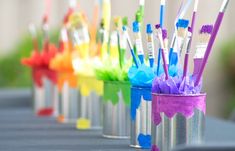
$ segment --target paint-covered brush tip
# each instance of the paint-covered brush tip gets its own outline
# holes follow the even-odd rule
[[[140,11],[137,11],[136,16],[136,21],[140,23],[140,21],[141,23],[143,19]]]
[[[134,22],[133,23],[133,32],[139,32],[140,31],[139,27],[139,23],[136,21]]]
[[[189,20],[181,19],[179,19],[176,25],[178,29],[179,28],[187,28],[189,24]]]
[[[123,31],[126,31],[126,27],[124,25],[122,28]]]
[[[163,28],[162,33],[163,40],[167,38],[168,34],[167,36],[167,31],[168,30],[164,29]]]
[[[157,29],[159,29],[161,27],[160,24],[156,24],[155,27]]]
[[[188,27],[188,32],[191,32],[192,34],[192,28],[190,27]]]
[[[152,27],[151,24],[147,24],[146,28],[146,32],[149,34],[150,34],[154,31],[152,31]]]
[[[128,24],[128,17],[124,17],[122,20],[122,22],[123,26],[127,26]]]
[[[201,29],[200,30],[200,34],[207,33],[207,34],[211,34],[213,30],[213,25],[203,25]]]

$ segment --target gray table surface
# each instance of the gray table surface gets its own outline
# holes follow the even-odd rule
[[[68,124],[58,124],[54,118],[40,118],[33,115],[32,111],[28,108],[15,108],[11,109],[0,109],[0,150],[11,151],[17,150],[18,151],[73,151],[115,151],[119,150],[131,151],[136,149],[128,148],[129,140],[121,140],[117,139],[115,140],[103,138],[101,136],[101,131],[93,130],[84,131],[76,130],[74,125]],[[211,118],[207,118],[206,127],[206,136],[205,145],[213,145],[224,144],[231,145],[235,144],[235,125],[232,123],[226,122]]]
[[[94,130],[82,131],[75,129],[75,125],[69,124],[58,124],[54,118],[40,118],[35,116],[30,108],[29,101],[24,100],[26,99],[30,100],[29,91],[23,91],[22,96],[17,98],[16,93],[9,93],[1,91],[0,95],[0,150],[3,151],[132,151],[136,150],[129,147],[129,140],[111,139],[106,139],[101,136],[102,132],[98,130]],[[231,122],[225,121],[220,120],[215,118],[207,117],[206,122],[205,143],[199,146],[199,148],[209,147],[213,147],[222,148],[221,151],[222,151],[224,147],[230,147],[230,149],[235,150],[235,124]],[[11,99],[10,96],[14,96],[15,99]],[[23,101],[26,106],[24,107],[22,104]],[[1,97],[2,96],[9,96],[7,97]],[[186,151],[186,149],[180,149]],[[15,104],[16,101],[18,105]]]

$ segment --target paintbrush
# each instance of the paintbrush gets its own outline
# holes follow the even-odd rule
[[[166,51],[165,53],[166,50],[167,52],[167,48],[165,47],[164,40],[162,39],[166,39],[167,35],[167,34],[166,30],[162,30],[159,24],[158,24],[156,25],[155,26],[155,27],[157,31],[157,37],[159,41],[161,50],[161,52],[163,60],[163,64],[165,75],[166,76],[165,79],[167,80],[169,77],[168,71],[167,58],[169,56],[165,56]],[[159,72],[159,67],[157,69],[158,71],[156,72]]]
[[[131,42],[130,37],[128,33],[127,29],[124,25],[123,27],[123,31],[124,35],[125,36],[129,46],[133,60],[137,68],[139,67],[138,61],[135,55],[132,43]]]
[[[137,54],[142,65],[143,63],[144,65],[144,53],[142,40],[141,35],[139,23],[135,21],[134,23],[133,21],[133,31],[135,35],[135,43]]]
[[[189,26],[188,28],[187,39],[186,45],[187,43],[187,45],[184,61],[184,66],[183,73],[183,77],[184,79],[187,75],[188,69],[188,64],[190,51],[191,47],[190,49],[191,45],[192,39],[192,30]]]
[[[161,0],[160,3],[160,24],[159,24],[162,29],[164,25],[165,8],[165,0]],[[159,76],[159,72],[161,61],[161,50],[159,47],[158,54],[157,69],[157,76]]]
[[[196,52],[194,56],[194,67],[193,76],[196,76],[199,72],[203,59],[205,54],[206,48],[208,44],[213,28],[213,25],[203,25],[201,28],[201,29],[199,33],[199,42],[196,47]]]
[[[30,24],[29,27],[29,31],[32,38],[33,48],[36,52],[37,51],[39,50],[38,46],[37,33],[36,28],[34,24]]]
[[[203,61],[198,74],[195,84],[195,86],[198,86],[202,77],[202,75],[204,71],[206,65],[210,54],[214,43],[220,27],[224,16],[224,14],[227,8],[229,1],[230,0],[224,0],[221,7],[215,23],[213,29],[210,39],[208,43],[208,44]]]
[[[149,61],[150,67],[153,68],[154,64],[154,57],[155,59],[154,50],[154,46],[153,37],[153,33],[151,24],[147,24],[146,30],[147,36],[147,46]]]
[[[169,65],[177,65],[178,61],[178,55],[177,42],[176,44],[177,38],[177,26],[176,28],[177,22],[178,20],[183,18],[187,11],[192,1],[193,0],[187,0],[187,2],[184,6],[183,4],[185,3],[182,2],[179,9],[174,23],[175,23],[174,26],[174,30],[171,43],[170,47],[169,58]]]
[[[183,49],[183,48],[185,41],[185,36],[186,38],[189,22],[190,21],[183,19],[179,19],[176,26],[177,26],[177,48],[179,55],[179,57],[181,57]]]

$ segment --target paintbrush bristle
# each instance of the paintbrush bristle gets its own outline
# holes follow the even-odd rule
[[[162,37],[164,41],[166,39],[168,35],[167,34],[167,30],[166,29],[162,29]]]
[[[155,27],[157,29],[159,29],[161,27],[160,24],[156,24]]]
[[[199,32],[199,42],[202,43],[208,43],[212,32],[213,30],[213,25],[203,25]]]
[[[187,30],[189,24],[189,20],[181,19],[179,19],[176,25],[177,27],[177,35],[180,37],[184,38],[186,36]]]

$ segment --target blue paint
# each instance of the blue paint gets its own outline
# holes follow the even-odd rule
[[[146,29],[146,33],[148,34],[152,34],[153,33],[152,29],[151,24],[147,24]]]
[[[138,137],[138,141],[140,146],[142,147],[140,148],[146,149],[150,149],[151,147],[151,135],[145,135],[140,133]]]
[[[178,57],[178,53],[176,52],[172,52],[170,60],[170,65],[177,65],[178,63],[178,59],[179,61]]]
[[[151,68],[155,67],[154,66],[154,58],[149,58],[149,63]]]
[[[133,32],[135,33],[140,32],[139,23],[136,21],[134,21],[132,25],[133,25]]]
[[[179,19],[176,25],[178,29],[179,28],[187,28],[189,24],[189,20],[181,19]]]
[[[136,118],[136,111],[139,107],[141,102],[141,98],[142,96],[144,100],[147,101],[151,101],[152,99],[151,88],[149,87],[143,88],[145,87],[139,87],[141,88],[136,87],[132,87],[131,90],[131,113],[130,111],[131,115],[131,120],[135,120]]]

